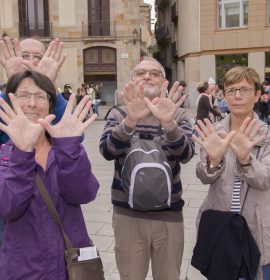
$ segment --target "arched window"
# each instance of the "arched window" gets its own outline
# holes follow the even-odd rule
[[[95,48],[90,48],[85,50],[84,53],[84,68],[85,72],[93,72],[114,73],[116,70],[116,50],[112,48],[106,47],[93,47]]]

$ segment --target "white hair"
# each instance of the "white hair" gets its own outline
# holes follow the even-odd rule
[[[165,80],[166,78],[166,74],[164,68],[159,61],[152,57],[148,56],[144,56],[142,60],[142,61],[146,60],[150,60],[155,62],[159,64],[161,72],[162,75]],[[136,71],[138,64],[135,68],[135,72]]]

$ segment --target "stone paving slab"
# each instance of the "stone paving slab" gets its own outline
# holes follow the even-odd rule
[[[90,235],[100,252],[103,262],[106,280],[120,280],[116,266],[114,254],[114,239],[112,225],[112,206],[110,196],[110,188],[113,175],[113,162],[104,160],[99,152],[99,139],[104,126],[103,117],[108,107],[101,107],[101,117],[85,132],[85,138],[83,143],[89,155],[92,165],[92,169],[101,184],[97,197],[95,201],[89,204],[83,206],[83,211],[89,235]],[[196,151],[197,153],[190,162],[182,166],[183,197],[185,200],[185,206],[183,212],[184,216],[185,234],[185,241],[184,254],[182,262],[180,280],[206,280],[195,268],[190,265],[190,261],[196,237],[195,221],[199,207],[207,193],[208,187],[203,185],[196,177],[195,169],[196,163],[199,159],[199,151],[197,147]],[[150,268],[146,280],[153,279]],[[195,110],[189,110],[188,112],[191,116]],[[163,279],[170,280],[172,279]]]

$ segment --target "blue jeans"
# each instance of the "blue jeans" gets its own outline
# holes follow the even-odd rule
[[[266,264],[268,265],[265,265],[261,267],[262,273],[262,280],[269,280],[270,278],[270,264]],[[239,278],[239,280],[246,280],[246,278]],[[255,278],[254,280],[256,280]]]
[[[0,248],[1,248],[3,236],[4,226],[4,221],[0,219]]]
[[[100,99],[96,99],[93,105],[93,109],[94,113],[96,113],[99,117],[99,112],[98,107],[100,104]]]

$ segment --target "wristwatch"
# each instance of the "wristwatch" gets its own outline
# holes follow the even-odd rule
[[[168,128],[161,127],[163,132],[163,133],[167,134],[172,132],[177,129],[178,125],[176,121],[175,120],[173,121],[174,125],[172,127]]]
[[[222,165],[222,163],[223,161],[220,162],[218,166],[213,166],[215,165],[211,164],[209,159],[207,159],[207,165],[206,165],[209,172],[211,173],[216,171],[220,169],[221,169]]]
[[[125,124],[124,119],[120,124],[120,125],[122,128],[124,133],[129,136],[133,135],[135,131],[135,128],[130,128],[127,126]]]

